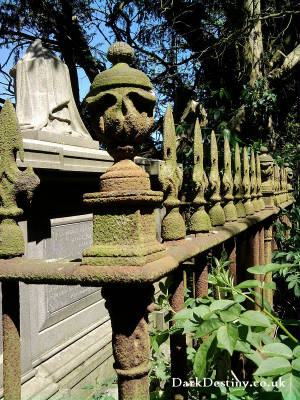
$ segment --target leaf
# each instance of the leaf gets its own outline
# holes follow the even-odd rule
[[[260,366],[262,364],[263,360],[261,356],[260,356],[258,352],[254,351],[250,354],[245,354],[246,357],[252,361],[258,366]]]
[[[272,281],[270,282],[269,282],[263,285],[263,289],[277,290],[276,289],[276,283]]]
[[[195,319],[195,316],[199,317],[203,319],[204,316],[210,313],[210,308],[207,306],[203,304],[197,307],[193,308],[193,316]]]
[[[278,383],[278,387],[283,397],[283,400],[295,400],[300,398],[300,378],[297,374],[289,373],[279,378]],[[280,387],[280,381],[284,383],[284,384],[285,385]]]
[[[234,350],[239,352],[246,353],[250,353],[252,352],[251,348],[249,344],[238,339],[235,345]]]
[[[159,346],[166,341],[169,337],[169,331],[167,330],[165,331],[158,333],[160,334],[155,335],[156,339],[156,341],[158,345]]]
[[[217,339],[218,343],[217,346],[222,349],[224,349],[228,351],[231,356],[232,354],[237,341],[238,335],[238,329],[235,325],[231,324],[229,324],[220,327],[217,332]]]
[[[262,331],[259,335],[261,339],[262,342],[266,345],[274,342],[274,339],[270,337],[267,333],[263,332]]]
[[[187,333],[191,333],[196,331],[198,328],[198,323],[196,323],[190,320],[186,320],[184,323],[183,328],[183,334]]]
[[[195,334],[196,339],[197,338],[202,337],[216,330],[221,326],[224,324],[218,319],[211,319],[209,320],[203,321],[198,329]]]
[[[193,311],[192,309],[184,309],[179,311],[173,316],[173,320],[177,321],[178,320],[190,319],[192,317]]]
[[[210,311],[223,310],[227,308],[233,304],[236,303],[232,300],[215,300],[210,306]]]
[[[205,377],[206,377],[215,353],[217,348],[217,344],[216,333],[211,334],[200,346],[197,351],[195,358],[193,369],[195,376],[201,381]]]
[[[240,315],[240,316],[239,320],[241,324],[248,326],[253,326],[268,327],[271,325],[269,320],[267,316],[262,313],[258,311],[255,311],[249,310]]]
[[[292,368],[297,371],[300,371],[300,360],[298,357],[296,360],[295,358],[292,362]]]
[[[237,285],[236,288],[250,288],[261,287],[261,282],[257,280],[248,280],[244,281]]]
[[[81,388],[81,389],[85,390],[90,389],[94,389],[94,386],[92,385],[88,385]]]
[[[293,355],[296,357],[300,357],[300,346],[299,345],[295,347],[293,351]]]
[[[220,311],[220,316],[223,322],[229,322],[233,321],[238,318],[241,312],[242,308],[243,307],[239,304],[234,304],[226,310],[222,311]]]
[[[292,368],[288,360],[284,358],[280,357],[271,357],[262,361],[262,362],[259,367],[254,373],[254,375],[265,376],[275,376],[282,375],[286,373],[291,371]]]
[[[292,350],[286,345],[282,343],[271,343],[266,345],[261,349],[261,353],[268,356],[273,357],[282,357],[287,359],[291,359],[293,355]]]
[[[257,266],[251,267],[247,269],[247,271],[253,274],[266,274],[270,272],[274,272],[284,268],[288,268],[292,266],[292,264],[277,264],[269,263],[271,264]]]

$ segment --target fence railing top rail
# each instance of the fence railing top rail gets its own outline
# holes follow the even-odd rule
[[[142,266],[122,266],[118,265],[104,266],[100,268],[96,265],[84,265],[79,262],[69,261],[64,259],[58,260],[35,260],[17,257],[7,260],[0,260],[0,281],[22,281],[26,283],[37,284],[47,283],[67,285],[111,286],[112,285],[140,285],[152,283],[169,274],[177,268],[180,263],[200,254],[210,249],[243,232],[270,217],[275,216],[280,212],[280,208],[274,208],[264,210],[246,218],[233,222],[229,222],[222,226],[215,227],[215,229],[207,233],[192,234],[181,240],[173,241],[168,242],[165,256],[157,260],[147,263]],[[282,205],[288,207],[293,201],[288,201]]]

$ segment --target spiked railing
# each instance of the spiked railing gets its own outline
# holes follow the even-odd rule
[[[235,171],[234,182],[235,204],[238,218],[242,218],[246,217],[246,212],[244,204],[242,200],[243,200],[244,189],[243,188],[242,179],[241,164],[240,151],[238,143],[236,143],[235,152]]]
[[[209,180],[210,186],[209,186],[211,194],[210,197],[210,204],[209,215],[211,220],[212,226],[217,226],[224,225],[226,221],[224,211],[221,205],[221,201],[222,199],[220,193],[221,182],[219,174],[218,159],[218,151],[215,133],[212,130],[210,141],[211,146],[210,147],[211,165],[210,169]]]
[[[204,170],[203,161],[203,146],[202,135],[199,121],[197,118],[194,130],[194,148],[193,146],[194,154],[193,183],[196,194],[192,205],[196,208],[196,212],[192,216],[190,220],[189,226],[189,230],[196,233],[203,232],[209,232],[211,229],[211,224],[209,216],[205,210],[205,206],[207,203],[205,196],[209,183],[206,174]]]
[[[224,172],[222,181],[223,185],[223,199],[224,203],[223,210],[224,208],[225,218],[226,222],[234,221],[237,220],[237,211],[235,206],[233,202],[234,199],[233,194],[233,184],[231,164],[231,154],[229,142],[227,137],[225,137],[224,142]]]
[[[218,150],[215,132],[210,135],[210,165],[209,180],[205,174],[203,140],[198,119],[194,128],[194,156],[193,185],[196,193],[190,205],[195,211],[188,223],[190,234],[186,236],[185,222],[180,213],[178,194],[183,179],[182,168],[177,164],[176,149],[176,135],[171,106],[167,107],[164,123],[164,159],[158,176],[164,193],[151,191],[149,176],[134,164],[133,158],[141,141],[134,143],[134,138],[151,130],[152,117],[131,104],[130,118],[136,118],[135,123],[121,126],[122,98],[134,90],[148,104],[156,103],[151,83],[145,75],[126,65],[133,57],[133,50],[125,43],[115,43],[108,52],[115,66],[96,78],[92,86],[89,99],[96,129],[106,134],[106,146],[116,159],[116,163],[100,178],[100,192],[84,195],[85,202],[94,208],[94,243],[84,254],[82,262],[37,260],[28,260],[19,256],[23,254],[23,240],[13,241],[10,224],[20,239],[15,217],[23,211],[17,207],[15,195],[19,177],[30,176],[28,191],[32,191],[38,183],[31,170],[24,173],[17,170],[14,156],[17,150],[22,154],[21,140],[12,105],[4,105],[0,119],[0,162],[2,177],[0,184],[0,227],[2,236],[0,243],[0,279],[2,283],[4,370],[4,400],[21,400],[19,301],[19,281],[32,284],[46,284],[103,286],[103,293],[111,318],[115,362],[120,400],[149,400],[150,342],[149,338],[147,312],[152,309],[151,300],[154,291],[153,283],[169,275],[174,275],[170,301],[173,311],[178,312],[184,305],[184,289],[188,280],[182,277],[192,273],[194,297],[201,297],[208,292],[208,255],[216,255],[222,249],[226,249],[231,264],[230,269],[235,281],[239,282],[241,273],[249,266],[271,263],[272,224],[282,208],[292,205],[291,173],[286,166],[281,172],[264,146],[258,156],[251,152],[250,171],[247,148],[243,148],[243,170],[241,164],[239,145],[235,146],[234,181],[232,180],[231,153],[228,139],[224,138],[224,170],[222,180],[222,194],[218,160]],[[170,341],[172,375],[186,381],[186,335],[177,334]],[[101,102],[105,97],[108,80],[114,88],[117,103],[115,109],[103,116]],[[154,208],[165,206],[166,214],[162,222],[162,244],[156,239]],[[187,389],[174,388],[171,399],[187,400]],[[128,143],[119,138],[128,135]],[[272,293],[267,298],[272,305]],[[110,237],[105,230],[109,224]],[[274,196],[279,207],[274,206]],[[6,236],[3,241],[3,232],[8,232]]]
[[[265,204],[262,197],[263,197],[262,190],[261,170],[260,163],[259,154],[256,154],[256,164],[257,182],[257,197],[259,209],[261,210],[265,209]]]
[[[251,187],[251,195],[253,207],[255,212],[256,212],[260,211],[260,207],[258,203],[257,190],[257,186],[256,167],[254,151],[252,149],[251,154],[251,166],[250,171],[251,179],[250,177]]]
[[[161,234],[164,241],[175,240],[184,238],[186,234],[185,223],[182,216],[180,215],[179,210],[180,202],[178,198],[178,193],[181,186],[183,177],[181,168],[177,165],[176,146],[176,136],[174,122],[170,104],[169,103],[165,116],[163,129],[164,139],[163,149],[165,162],[160,169],[159,178],[164,194],[164,201],[163,203],[166,209],[166,214],[162,222],[162,230]]]
[[[250,177],[249,164],[249,160],[247,150],[244,146],[243,153],[243,172],[244,170],[242,185],[243,183],[244,194],[243,201],[244,199],[244,204],[247,216],[249,215],[253,215],[254,213],[254,208],[251,199],[251,184]]]

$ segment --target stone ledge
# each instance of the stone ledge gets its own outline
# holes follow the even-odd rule
[[[35,369],[35,377],[31,379],[22,385],[22,400],[45,400],[51,398],[61,390],[67,387],[73,387],[86,377],[89,373],[97,368],[112,356],[111,339],[111,332],[110,321],[107,321],[94,330],[43,363]],[[115,372],[111,369],[111,375]]]
[[[104,173],[113,163],[113,159],[106,151],[102,150],[76,146],[65,144],[47,142],[39,140],[24,138],[23,140],[24,154],[24,161],[21,161],[18,153],[17,158],[17,166],[23,168],[30,166],[35,169],[41,169],[78,172],[93,173]],[[149,159],[141,157],[135,157],[135,162],[139,165],[151,175],[158,175],[160,167],[163,161],[159,160]]]

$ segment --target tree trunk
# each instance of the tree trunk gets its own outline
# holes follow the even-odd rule
[[[260,19],[261,7],[260,0],[244,0],[244,6],[246,11],[249,19],[253,20],[253,26],[251,27],[249,35],[245,44],[244,51],[245,61],[246,67],[249,72],[249,82],[250,86],[253,86],[255,81],[262,76],[262,66],[261,59],[263,51],[263,45],[261,23]]]

